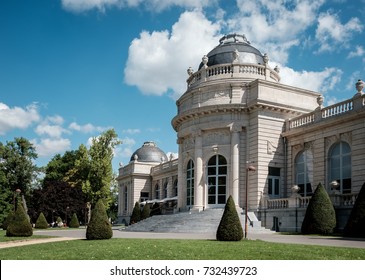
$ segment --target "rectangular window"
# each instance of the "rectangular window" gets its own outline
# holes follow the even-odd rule
[[[280,168],[273,167],[269,167],[268,186],[268,193],[271,198],[278,198],[280,195]]]

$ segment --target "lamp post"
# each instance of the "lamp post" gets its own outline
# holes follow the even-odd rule
[[[14,213],[16,210],[16,205],[17,201],[16,200],[17,196],[21,193],[21,190],[20,189],[16,189],[14,192],[13,199],[14,209]]]
[[[245,227],[244,238],[247,239],[248,225],[248,179],[249,171],[256,171],[256,168],[254,166],[250,165],[246,167],[246,186],[245,203]]]
[[[66,227],[68,223],[67,222],[67,213],[69,209],[69,206],[67,206],[66,211],[65,225]]]

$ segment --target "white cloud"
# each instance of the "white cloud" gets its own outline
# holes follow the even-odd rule
[[[141,130],[139,129],[125,129],[127,130],[123,130],[122,133],[127,134],[137,134],[141,133]]]
[[[121,9],[124,8],[135,8],[141,6],[149,10],[156,11],[158,12],[169,8],[174,6],[191,9],[192,8],[202,8],[208,5],[213,5],[216,1],[208,0],[62,0],[62,5],[64,9],[74,12],[82,12],[94,9],[104,12],[108,8],[113,8],[113,7]]]
[[[213,48],[218,42],[218,37],[219,26],[209,21],[200,11],[194,11],[190,12],[184,12],[173,26],[171,32],[166,30],[162,31],[155,31],[151,33],[144,31],[140,34],[140,37],[133,40],[129,48],[128,60],[124,70],[125,76],[125,83],[136,86],[145,94],[162,95],[172,89],[173,95],[180,96],[186,89],[186,83],[182,77],[187,76],[186,72],[187,68],[191,66],[196,69],[201,61],[201,57]],[[199,36],[197,36],[197,27],[199,30]]]
[[[136,141],[132,138],[126,137],[122,139],[120,139],[122,143],[122,144],[117,146],[114,150],[114,154],[115,158],[119,159],[123,159],[125,162],[123,163],[128,163],[130,159],[131,156],[136,149],[134,147],[136,143]]]
[[[53,154],[61,153],[65,151],[70,149],[71,145],[71,141],[69,139],[61,138],[44,138],[46,139],[41,139],[39,143],[38,140],[34,139],[31,141],[35,147],[38,155],[41,157],[45,157],[55,155]]]
[[[356,85],[355,87],[356,82],[360,79],[361,74],[360,71],[356,71],[352,73],[348,80],[348,82],[346,86],[346,90],[353,90],[355,94],[356,90]]]
[[[80,125],[75,122],[72,122],[69,126],[68,128],[72,130],[78,131],[83,133],[87,133],[100,132],[104,131],[108,128],[104,127],[98,126],[95,126],[89,123],[84,125]]]
[[[323,13],[319,15],[318,22],[318,26],[316,32],[316,38],[320,44],[319,52],[329,51],[333,51],[341,47],[347,48],[351,39],[354,35],[354,33],[361,33],[364,27],[361,22],[358,18],[351,18],[347,23],[343,24],[341,23],[339,18],[337,15],[328,13]]]
[[[339,69],[333,67],[329,68],[326,68],[322,71],[296,71],[289,67],[284,66],[280,66],[281,83],[314,91],[324,93],[328,91],[333,89],[341,80],[343,72]]]
[[[360,57],[364,56],[365,52],[364,48],[361,46],[356,46],[354,51],[351,51],[348,56],[348,58],[359,57]]]
[[[59,138],[61,137],[63,133],[68,133],[68,131],[61,126],[59,125],[52,125],[45,123],[41,123],[43,124],[40,124],[36,127],[35,132],[39,135],[46,135],[53,138]]]
[[[32,104],[25,107],[26,108],[16,107],[11,108],[5,104],[0,102],[0,135],[5,135],[5,133],[13,129],[24,129],[28,128],[31,124],[40,120],[40,116],[38,110],[37,104]]]
[[[48,116],[36,127],[35,132],[39,135],[46,135],[52,138],[59,138],[61,137],[63,133],[68,133],[70,132],[66,129],[62,127],[64,120],[61,116],[57,115],[53,116]]]
[[[268,53],[273,60],[278,61],[282,63],[286,63],[288,58],[288,51],[291,47],[299,45],[301,41],[306,39],[301,37],[308,28],[315,23],[318,11],[324,2],[323,0],[315,0],[297,1],[293,0],[285,1],[255,0],[237,0],[237,5],[240,11],[227,21],[228,29],[234,32],[244,33],[248,39],[256,47],[263,51]]]

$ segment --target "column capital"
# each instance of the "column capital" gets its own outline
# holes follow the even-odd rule
[[[200,129],[196,129],[192,132],[192,136],[195,137],[201,137],[202,135],[202,130]]]
[[[238,133],[242,131],[242,125],[240,124],[233,123],[230,127],[230,132],[233,133]]]

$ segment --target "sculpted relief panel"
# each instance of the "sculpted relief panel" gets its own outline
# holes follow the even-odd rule
[[[219,145],[223,145],[230,144],[230,133],[228,129],[226,130],[222,130],[208,131],[203,134],[203,146]]]

